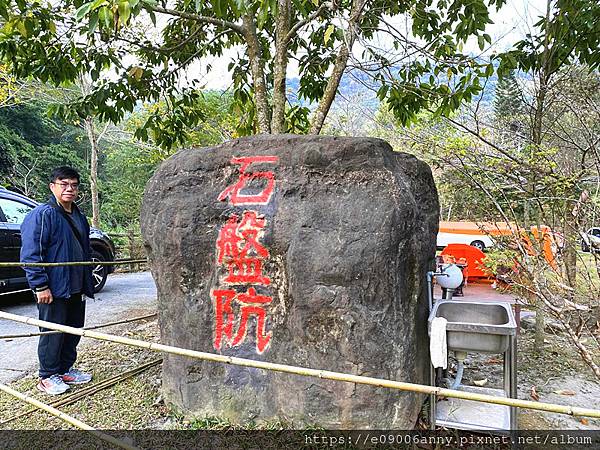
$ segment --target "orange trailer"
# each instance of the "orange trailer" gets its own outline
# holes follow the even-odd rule
[[[456,242],[451,243],[464,244],[469,244],[468,240],[479,240],[484,241],[486,237],[493,242],[493,237],[516,235],[520,235],[521,239],[528,254],[532,255],[536,254],[535,247],[525,229],[512,222],[447,222],[441,221],[439,225],[438,244],[440,240],[440,234],[445,233],[452,241],[452,236],[456,236]],[[561,245],[559,237],[549,226],[543,225],[530,227],[530,232],[534,239],[541,240],[541,245],[545,258],[553,269],[557,269],[556,254]],[[486,248],[491,245],[485,245]],[[447,243],[442,246],[446,247]]]

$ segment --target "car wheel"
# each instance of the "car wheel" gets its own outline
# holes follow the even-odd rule
[[[92,267],[92,273],[94,288],[95,293],[99,292],[104,286],[106,282],[108,275],[108,267],[104,265],[97,265]],[[95,262],[102,262],[107,261],[103,254],[92,250],[91,255],[91,260]]]
[[[479,240],[476,240],[472,242],[471,241],[470,245],[482,251],[484,251],[486,247],[484,243],[483,242]]]
[[[582,252],[589,252],[590,250],[590,248],[588,244],[583,240],[581,240],[581,248]]]

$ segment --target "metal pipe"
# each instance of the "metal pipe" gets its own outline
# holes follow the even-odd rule
[[[462,360],[458,360],[457,370],[454,382],[450,388],[454,390],[458,388],[460,385],[462,380],[464,368],[464,363]]]
[[[453,298],[453,294],[455,290],[456,289],[448,288],[443,288],[442,291],[442,299],[444,300],[451,301]]]
[[[427,276],[428,295],[429,305],[429,311],[430,313],[433,307],[433,282],[432,284],[433,277],[440,276],[449,276],[449,274],[442,272],[427,271]]]
[[[517,374],[517,335],[509,337],[509,349],[508,349],[510,361],[510,371],[509,375],[510,383],[510,392],[508,393],[510,398],[517,398],[517,387],[518,383]],[[510,424],[512,429],[517,429],[518,419],[518,412],[517,407],[511,406],[510,411]]]
[[[427,276],[428,302],[429,309],[429,313],[431,313],[433,306],[433,276],[450,276],[446,273],[442,272],[427,271]],[[435,394],[431,393],[429,398],[430,404],[430,429],[435,431],[436,421],[437,407],[436,403],[437,399]],[[429,366],[430,372],[430,386],[435,388],[436,384],[436,376],[435,369],[430,362]]]
[[[433,305],[433,287],[432,280],[434,272],[432,271],[428,271],[427,274],[427,278],[428,298],[429,312],[431,312]]]

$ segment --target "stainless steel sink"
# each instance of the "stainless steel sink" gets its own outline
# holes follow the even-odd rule
[[[509,335],[516,335],[516,324],[513,312],[510,304],[501,302],[480,302],[444,300],[435,303],[428,319],[428,330],[431,335],[431,321],[438,316],[447,319],[447,349],[455,351],[494,353],[504,353],[509,345]]]

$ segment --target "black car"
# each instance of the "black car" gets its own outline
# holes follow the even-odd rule
[[[581,244],[581,248],[583,252],[588,252],[592,251],[592,253],[600,253],[600,227],[594,227],[589,229],[586,233],[582,235]]]
[[[39,203],[25,196],[0,187],[0,262],[18,262],[20,257],[21,238],[20,226],[28,212],[35,208]],[[113,261],[115,254],[115,246],[108,236],[99,229],[90,228],[91,256],[93,261]],[[19,267],[0,267],[0,292],[9,292],[23,289],[28,287],[24,271]],[[97,265],[93,269],[94,286],[95,292],[99,292],[105,285],[108,274],[114,271],[114,266]]]

